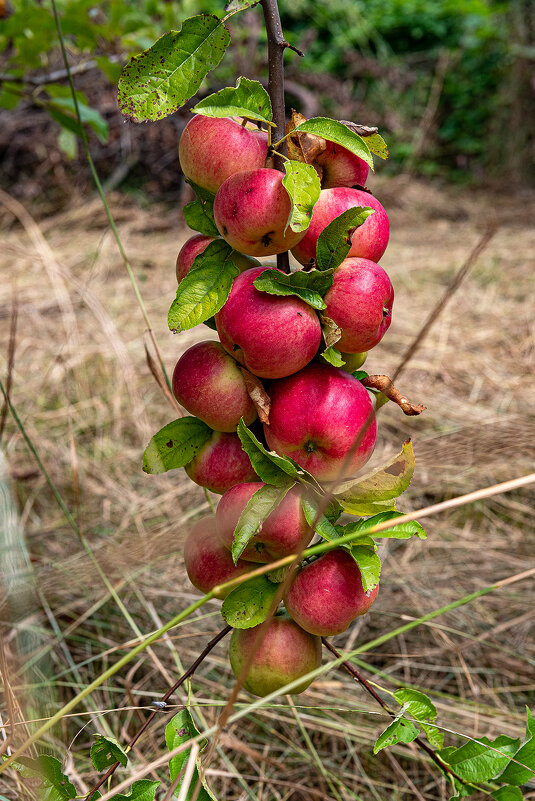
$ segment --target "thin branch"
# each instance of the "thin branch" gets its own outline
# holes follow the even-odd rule
[[[128,743],[127,750],[130,751],[148,727],[152,721],[165,706],[168,700],[185,681],[194,673],[211,651],[231,630],[231,626],[226,626],[210,641],[201,653],[188,669],[178,680],[161,698],[156,709],[152,711],[140,728]],[[99,780],[97,784],[93,787],[85,797],[87,801],[105,784],[121,763],[117,760]]]

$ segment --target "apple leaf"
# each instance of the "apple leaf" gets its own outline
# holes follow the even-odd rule
[[[419,731],[415,724],[403,718],[402,712],[400,712],[393,721],[379,737],[376,742],[373,749],[373,753],[376,754],[385,748],[399,743],[403,743],[407,744],[412,742],[419,736]]]
[[[360,569],[362,584],[364,591],[368,592],[372,590],[378,585],[381,571],[381,561],[376,551],[376,547],[372,540],[369,542],[359,543],[354,545],[347,549]]]
[[[437,710],[430,698],[425,694],[411,688],[400,688],[394,692],[394,697],[403,708],[403,711],[409,716],[418,722],[426,734],[428,740],[433,747],[439,749],[443,748],[444,733],[439,730],[434,724],[437,717]]]
[[[131,58],[123,69],[118,86],[118,101],[121,112],[134,122],[155,121],[166,117],[171,114],[196,93],[208,72],[217,66],[230,42],[230,34],[220,19],[213,15],[201,14],[185,20],[178,31],[170,31],[162,36],[147,50]]]
[[[528,783],[533,777],[535,772],[535,722],[528,707],[527,712],[527,718],[526,737],[524,742],[514,756],[514,760],[509,763],[499,778],[499,781],[514,785],[520,785]]]
[[[229,16],[240,11],[246,10],[255,6],[261,1],[259,0],[231,0],[225,5],[224,12]]]
[[[295,232],[305,231],[309,225],[314,206],[320,196],[321,186],[319,177],[314,167],[298,161],[289,160],[284,162],[285,176],[282,181],[291,201],[291,208],[285,230],[289,227]]]
[[[189,708],[179,710],[168,723],[165,730],[165,737],[167,748],[171,751],[192,739],[199,734],[193,720]],[[186,801],[191,801],[195,797],[202,801],[216,800],[214,795],[206,784],[203,775],[199,795],[195,796],[196,789],[199,779],[200,755],[196,760],[196,766],[186,796]],[[175,781],[185,767],[190,755],[191,749],[186,749],[169,760],[169,770],[171,782]],[[208,741],[202,740],[199,744],[201,753]],[[176,788],[177,798],[181,786],[180,782]]]
[[[212,435],[213,431],[202,421],[195,417],[187,416],[178,419],[168,424],[153,436],[143,455],[143,471],[150,474],[160,474],[172,469],[183,467],[191,461]]]
[[[279,486],[286,485],[289,476],[293,480],[311,484],[315,487],[319,486],[313,477],[305,470],[291,459],[285,456],[280,456],[274,452],[267,451],[241,419],[237,429],[243,448],[249,456],[253,468],[262,481],[268,484]]]
[[[341,122],[327,118],[321,117],[316,117],[308,120],[295,128],[295,132],[306,132],[316,135],[340,145],[348,150],[363,160],[373,169],[373,159],[367,144],[361,136]]]
[[[193,230],[210,237],[219,237],[219,232],[214,222],[213,209],[213,199],[207,199],[197,198],[184,206],[183,211],[184,219],[187,225]]]
[[[501,735],[492,741],[485,737],[481,737],[478,741],[473,740],[457,748],[448,748],[441,751],[439,755],[446,763],[452,767],[461,780],[469,782],[485,782],[491,780],[501,773],[507,764],[517,751],[521,740],[511,738],[505,735]]]
[[[258,290],[275,295],[295,295],[314,308],[320,310],[325,309],[326,305],[322,297],[333,284],[332,271],[327,273],[316,270],[306,271],[299,271],[289,274],[277,272],[271,269],[267,269],[254,280],[254,285]]]
[[[497,801],[523,801],[524,797],[520,789],[516,786],[505,786],[493,791],[490,795]]]
[[[335,344],[341,337],[342,331],[333,320],[324,314],[320,314],[320,320],[322,329],[322,333],[327,349]]]
[[[382,538],[408,539],[414,536],[425,540],[427,536],[422,526],[416,521],[409,521],[380,532],[375,533],[371,533],[371,537]],[[403,515],[394,511],[387,511],[376,514],[364,520],[349,523],[342,527],[345,534],[363,532],[363,534],[369,531],[378,524],[388,520],[393,520]]]
[[[301,506],[307,522],[311,528],[315,531],[323,538],[328,541],[333,541],[339,536],[333,524],[324,513],[318,515],[319,509],[319,503],[317,499],[307,495],[303,495],[301,499]]]
[[[321,354],[322,358],[327,362],[333,366],[338,368],[342,367],[346,362],[342,359],[341,352],[334,347],[335,346],[330,346],[324,350]]]
[[[389,153],[386,143],[382,136],[378,132],[378,128],[366,126],[350,121],[344,120],[340,120],[348,129],[361,136],[372,154],[376,155],[384,160],[388,159]]]
[[[68,778],[64,775],[61,763],[58,759],[49,755],[41,755],[35,758],[21,757],[10,766],[24,778],[32,780],[40,779],[39,798],[48,799],[52,801],[68,801],[77,797],[77,791]],[[4,760],[8,757],[3,755]]]
[[[234,279],[239,273],[230,257],[224,260],[219,258],[205,257],[200,265],[195,265],[182,280],[178,286],[175,299],[172,303],[168,313],[168,327],[173,331],[190,329],[210,318],[222,308],[230,293]]]
[[[259,488],[248,501],[239,518],[234,534],[234,538],[232,546],[232,554],[235,565],[245,549],[248,543],[259,531],[264,521],[268,516],[280,503],[294,484],[287,476],[286,483],[278,485],[266,484]]]
[[[407,440],[403,445],[401,452],[387,461],[382,465],[364,476],[344,483],[338,486],[334,494],[346,512],[357,515],[375,514],[376,511],[389,511],[396,508],[392,501],[404,492],[410,484],[415,466],[414,454],[411,442]],[[378,504],[385,504],[382,508],[378,508],[372,512],[362,511]]]
[[[227,87],[201,100],[192,110],[192,112],[212,117],[231,117],[236,116],[259,121],[269,125],[274,125],[270,96],[260,82],[240,76],[235,87]]]
[[[115,738],[98,734],[95,741],[92,745],[90,751],[90,756],[94,766],[97,771],[101,771],[108,768],[116,762],[119,762],[122,766],[126,766],[128,761],[128,757],[120,744]]]
[[[266,619],[277,591],[277,584],[269,580],[264,574],[248,580],[231,591],[224,601],[221,610],[222,615],[226,622],[234,628],[245,629],[259,625]]]
[[[153,801],[157,790],[161,782],[148,780],[143,780],[135,781],[127,794],[117,794],[112,797],[111,801]]]
[[[319,270],[329,270],[338,267],[347,256],[351,248],[352,237],[356,229],[363,224],[374,211],[371,207],[359,206],[348,209],[338,216],[322,230],[318,238],[316,248],[316,261]]]

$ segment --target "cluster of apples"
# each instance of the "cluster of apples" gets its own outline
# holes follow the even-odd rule
[[[203,341],[188,349],[177,362],[173,375],[173,391],[181,406],[212,428],[213,434],[185,469],[195,482],[222,496],[215,514],[196,522],[185,542],[184,555],[187,572],[194,586],[205,592],[258,566],[299,551],[315,536],[305,518],[298,485],[290,490],[276,509],[270,513],[235,565],[231,552],[236,525],[250,498],[262,486],[235,430],[241,418],[271,450],[293,459],[319,482],[331,482],[351,476],[367,462],[375,447],[377,428],[369,393],[351,372],[361,365],[368,351],[379,342],[390,324],[394,290],[386,273],[378,264],[389,238],[389,220],[382,205],[364,188],[369,166],[351,152],[329,142],[315,163],[323,186],[307,231],[294,232],[287,224],[291,203],[279,170],[265,167],[269,147],[266,133],[230,119],[197,115],[187,123],[179,144],[180,163],[186,179],[214,195],[214,221],[222,238],[240,254],[234,262],[242,272],[236,276],[226,303],[214,317],[219,341]],[[285,613],[275,615],[253,660],[245,685],[252,692],[263,696],[320,665],[321,637],[341,633],[373,604],[378,589],[364,593],[359,567],[347,551],[340,547],[301,567],[284,596]],[[322,328],[318,312],[299,297],[267,294],[253,284],[264,271],[278,268],[259,264],[256,257],[267,257],[289,250],[305,270],[313,266],[319,233],[345,210],[365,206],[375,210],[353,234],[349,256],[334,270],[332,287],[324,295],[325,313],[342,331],[337,345],[346,364],[342,370],[321,360]],[[176,267],[179,282],[187,275],[195,260],[215,238],[199,234],[188,240],[178,255]],[[238,675],[255,638],[254,629],[234,629],[229,653],[234,671]],[[270,399],[269,415],[259,422],[249,375]],[[293,690],[300,693],[307,682]]]

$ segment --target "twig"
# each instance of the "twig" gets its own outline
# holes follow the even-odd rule
[[[179,679],[162,697],[158,703],[158,707],[151,713],[136,733],[128,743],[127,750],[131,750],[135,744],[161,710],[161,704],[165,705],[168,700],[171,696],[196,670],[215,646],[230,632],[232,626],[226,626],[209,642],[205,648],[184,674]],[[104,776],[100,778],[98,782],[89,792],[84,798],[88,801],[113,774],[120,764],[117,760],[108,770]]]

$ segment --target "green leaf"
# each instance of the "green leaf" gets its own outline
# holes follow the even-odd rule
[[[387,461],[381,466],[362,477],[347,482],[338,487],[335,496],[346,511],[352,514],[361,515],[369,514],[361,510],[375,504],[388,502],[383,508],[375,511],[386,511],[396,507],[393,503],[387,504],[404,492],[410,484],[414,470],[415,464],[413,449],[410,439],[403,444],[401,452]]]
[[[374,746],[373,753],[376,754],[385,748],[401,742],[407,744],[414,741],[419,736],[419,729],[412,723],[404,719],[400,713],[395,719],[379,737]]]
[[[370,135],[363,136],[364,141],[371,153],[384,160],[388,159],[389,155],[388,147],[383,137],[379,133],[374,133]]]
[[[321,117],[312,118],[301,124],[295,129],[295,132],[307,132],[321,137],[329,141],[335,142],[348,150],[363,160],[373,169],[373,159],[367,144],[362,137],[350,129],[341,122],[327,118]]]
[[[144,453],[143,460],[143,471],[150,474],[159,474],[167,471],[185,466],[197,455],[199,451],[212,435],[212,430],[203,422],[195,417],[188,416],[176,420],[168,424],[153,436]]]
[[[183,211],[184,219],[187,225],[192,229],[206,236],[213,237],[219,237],[219,232],[214,222],[213,207],[213,199],[197,198],[184,206]]]
[[[424,731],[431,745],[439,750],[443,747],[444,734],[436,726],[432,725],[436,720],[437,714],[436,708],[430,699],[424,694],[416,690],[409,688],[401,688],[394,692],[394,696],[398,702],[402,705],[405,712],[411,717],[419,722],[421,727]]]
[[[77,790],[63,772],[61,763],[57,758],[47,755],[42,755],[35,758],[21,757],[16,761],[12,763],[12,767],[25,779],[41,779],[40,794],[44,801],[69,801],[77,796]],[[8,758],[3,754],[4,759]]]
[[[289,227],[295,232],[305,231],[309,226],[314,206],[320,196],[321,186],[319,177],[313,166],[297,161],[290,160],[284,162],[285,176],[282,181],[291,201],[291,208],[285,230]]]
[[[95,741],[92,745],[90,751],[90,756],[94,766],[97,771],[101,771],[108,768],[116,762],[126,767],[128,761],[128,757],[120,744],[115,738],[98,734]]]
[[[299,271],[287,274],[267,269],[254,280],[254,286],[259,290],[270,294],[286,296],[291,295],[297,296],[314,308],[320,310],[327,307],[322,297],[332,285],[333,281],[332,272],[324,273],[317,270],[305,271]]]
[[[309,494],[301,496],[301,504],[307,523],[323,538],[328,541],[335,541],[339,536],[331,521],[322,513],[318,519],[319,504],[318,500]]]
[[[223,602],[221,613],[226,622],[234,628],[243,629],[250,628],[260,624],[266,619],[277,591],[277,584],[269,580],[266,576],[262,575],[253,578],[243,583],[230,592]]]
[[[492,792],[491,795],[497,801],[523,801],[523,795],[519,788],[515,786],[504,786]]]
[[[347,256],[351,248],[351,242],[354,231],[365,222],[368,217],[375,212],[372,208],[359,206],[348,209],[338,216],[322,230],[318,238],[316,248],[316,262],[319,270],[327,270],[337,268]]]
[[[191,269],[178,285],[175,299],[171,305],[168,314],[168,327],[173,331],[190,329],[203,322],[216,314],[224,305],[230,293],[233,281],[239,272],[231,260],[221,261],[217,259],[203,260],[202,266]]]
[[[232,0],[225,5],[225,13],[230,16],[230,15],[240,11],[246,10],[253,7],[258,4],[261,0]]]
[[[361,574],[362,585],[365,592],[373,590],[379,583],[381,571],[381,561],[376,551],[376,547],[372,540],[371,544],[362,543],[356,544],[348,548],[349,552],[358,566]]]
[[[110,801],[153,801],[157,790],[161,782],[157,781],[144,780],[140,780],[133,783],[128,794],[117,794],[111,797]]]
[[[241,419],[237,429],[243,448],[249,456],[252,465],[254,470],[264,483],[279,486],[285,485],[288,480],[288,476],[295,481],[310,483],[314,486],[318,486],[314,478],[305,470],[288,457],[282,457],[273,452],[267,451]]]
[[[421,539],[426,539],[426,534],[422,526],[416,521],[409,521],[380,532],[371,534],[373,537],[382,538],[408,539],[415,535]],[[346,534],[360,532],[367,532],[373,527],[385,521],[393,520],[402,516],[401,513],[389,511],[387,512],[382,512],[366,519],[346,524],[343,528]]]
[[[58,147],[65,155],[69,160],[73,160],[76,157],[78,149],[78,142],[77,135],[65,128],[62,128],[58,136]]]
[[[452,767],[457,775],[463,780],[469,782],[485,782],[490,780],[500,773],[517,750],[520,742],[504,735],[500,735],[493,742],[484,737],[477,741],[471,741],[458,748],[452,749],[445,749],[438,754]]]
[[[352,373],[353,377],[357,378],[357,380],[362,381],[363,379],[368,377],[369,375],[366,371],[362,370],[357,370]]]
[[[230,41],[229,32],[218,18],[211,15],[201,14],[185,20],[178,31],[170,31],[162,36],[148,50],[131,58],[123,70],[118,86],[118,100],[120,111],[134,122],[155,121],[166,117],[171,114],[196,93],[208,72],[218,65]]]
[[[535,771],[535,722],[529,709],[527,709],[526,739],[519,749],[514,755],[514,762],[512,761],[508,764],[500,777],[499,781],[513,785],[521,785],[526,783],[533,778]]]
[[[234,534],[232,549],[232,554],[235,565],[250,540],[257,534],[262,524],[267,517],[280,503],[294,484],[287,476],[286,484],[275,486],[271,484],[266,484],[256,491],[247,503],[240,516]]]
[[[79,102],[78,109],[82,123],[89,125],[95,132],[98,138],[101,143],[106,143],[108,138],[109,131],[109,127],[107,122],[101,115],[98,110]],[[68,113],[72,116],[73,120],[77,119],[75,106],[72,97],[67,97],[63,98],[57,98],[51,101],[50,109],[59,109],[59,111]]]
[[[189,709],[185,708],[179,711],[168,723],[165,730],[166,747],[171,751],[187,742],[198,735],[198,731],[194,723]],[[170,781],[173,782],[185,767],[192,749],[186,749],[179,754],[171,758],[169,762]],[[199,778],[200,756],[196,760],[196,766],[186,796],[186,801],[192,801],[195,793]],[[217,800],[203,778],[201,782],[202,786],[197,797],[198,801],[208,801],[212,799]],[[201,740],[200,745],[200,753],[206,745],[207,741]],[[176,788],[176,798],[179,794],[181,783]]]
[[[324,350],[321,354],[322,358],[330,364],[335,367],[342,367],[346,362],[342,359],[341,352],[337,350],[334,346],[330,346]]]
[[[192,110],[195,113],[201,114],[212,117],[230,117],[237,116],[260,121],[272,126],[273,116],[270,97],[264,87],[259,82],[240,76],[235,87],[227,87],[201,100]]]

